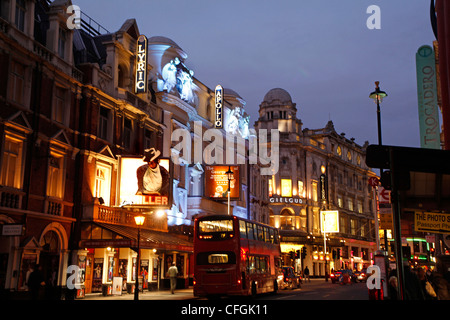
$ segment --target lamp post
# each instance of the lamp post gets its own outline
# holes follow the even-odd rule
[[[379,81],[374,82],[376,86],[375,91],[374,91],[370,93],[369,98],[373,99],[374,101],[377,105],[377,116],[378,138],[378,143],[381,147],[382,143],[381,126],[380,104],[382,101],[387,95],[387,93],[379,89]],[[385,250],[388,251],[388,249],[387,230],[385,228],[384,233]],[[381,178],[383,173],[383,169],[380,169],[380,180]]]
[[[228,171],[224,172],[227,174],[228,180],[228,188],[227,192],[228,200],[228,215],[230,215],[230,183],[233,173],[231,170],[231,168],[229,165]]]
[[[145,216],[139,216],[139,215],[134,217],[136,225],[138,226],[137,245],[137,257],[136,268],[135,283],[134,300],[139,300],[139,277],[140,257],[140,229],[142,225],[143,225],[145,220]]]

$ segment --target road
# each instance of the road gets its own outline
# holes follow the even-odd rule
[[[330,280],[326,283],[324,279],[312,279],[311,282],[303,282],[303,283],[300,289],[288,290],[280,290],[277,295],[264,295],[256,298],[258,299],[271,300],[369,300],[368,291],[365,283],[355,283],[343,285],[337,284],[332,284]]]

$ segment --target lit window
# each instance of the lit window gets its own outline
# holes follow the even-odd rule
[[[7,136],[5,136],[5,142],[2,159],[1,165],[1,169],[0,184],[2,185],[11,187],[19,189],[21,188],[22,157],[23,141]]]
[[[342,156],[342,150],[340,146],[338,146],[337,149],[337,154],[340,156]]]
[[[64,161],[63,155],[55,152],[51,152],[49,160],[48,176],[47,195],[53,197],[60,198],[60,200],[63,196],[63,159]]]
[[[318,193],[317,182],[313,181],[311,185],[311,199],[314,201],[318,201]]]
[[[303,181],[298,181],[298,194],[300,197],[304,196],[304,185]]]
[[[110,198],[110,175],[111,169],[108,165],[100,164],[102,163],[97,163],[96,170],[95,185],[94,196],[98,198],[102,198],[103,200],[103,204],[107,206],[109,206]]]
[[[284,197],[292,197],[292,180],[290,179],[281,179],[281,196]]]

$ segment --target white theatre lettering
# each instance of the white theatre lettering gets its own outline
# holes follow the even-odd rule
[[[147,39],[144,35],[140,35],[137,42],[136,63],[136,68],[135,91],[137,93],[145,93],[147,90],[146,82],[147,84]]]

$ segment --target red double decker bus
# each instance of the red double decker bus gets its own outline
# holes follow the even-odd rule
[[[253,295],[269,292],[277,292],[281,271],[280,248],[278,230],[270,226],[233,216],[223,215],[212,215],[196,218],[194,226],[194,296],[234,295]]]

